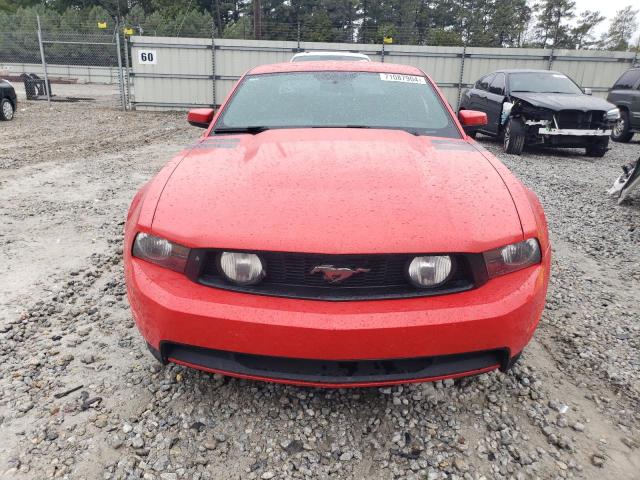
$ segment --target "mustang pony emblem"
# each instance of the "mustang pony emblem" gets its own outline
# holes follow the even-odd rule
[[[354,269],[343,267],[335,267],[332,265],[317,265],[310,272],[310,274],[322,273],[326,281],[332,284],[339,283],[358,273],[366,273],[370,271],[370,269],[364,268],[358,268]]]

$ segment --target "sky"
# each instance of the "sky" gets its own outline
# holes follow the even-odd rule
[[[597,10],[607,19],[601,23],[595,31],[598,35],[606,31],[609,26],[609,22],[614,16],[617,11],[629,5],[636,5],[636,9],[640,9],[640,5],[636,4],[637,0],[574,0],[576,5],[575,11],[578,14],[586,10]]]

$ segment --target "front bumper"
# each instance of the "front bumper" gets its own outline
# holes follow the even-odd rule
[[[533,334],[543,309],[548,281],[549,255],[547,251],[543,256],[543,264],[494,279],[476,289],[449,295],[393,300],[329,302],[260,296],[216,289],[194,283],[182,275],[132,257],[126,259],[127,290],[135,320],[144,338],[160,360],[239,377],[313,386],[368,386],[440,379],[480,373],[508,365],[511,358],[520,353]]]
[[[611,130],[595,129],[566,129],[544,128],[539,128],[538,134],[542,135],[563,136],[573,136],[596,137],[607,137],[611,135]]]

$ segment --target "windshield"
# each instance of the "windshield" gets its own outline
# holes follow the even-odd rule
[[[552,93],[573,94],[583,94],[581,90],[573,81],[563,74],[540,72],[530,72],[526,73],[514,73],[509,75],[510,92],[517,92]]]
[[[366,58],[358,56],[336,55],[300,55],[302,56],[297,56],[292,59],[292,62],[321,61],[368,61]]]
[[[363,72],[342,72],[323,71],[319,72],[294,72],[246,76],[238,87],[216,123],[213,133],[245,129],[256,133],[269,128],[369,128],[402,129],[417,134],[460,138],[460,134],[451,117],[433,88],[425,77],[409,75]]]

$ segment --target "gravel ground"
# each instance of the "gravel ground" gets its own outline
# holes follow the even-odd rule
[[[135,190],[171,157],[201,133],[187,125],[182,114],[127,113],[91,104],[53,104],[50,111],[44,102],[23,102],[14,122],[0,124],[0,430],[0,477],[10,479],[177,479],[366,478],[377,479],[602,478],[633,479],[640,470],[640,309],[636,298],[640,288],[640,195],[620,208],[605,193],[624,164],[640,155],[640,143],[614,144],[604,159],[588,159],[577,151],[527,152],[521,157],[504,155],[496,142],[479,139],[540,196],[549,220],[554,251],[553,270],[547,306],[540,327],[517,367],[507,374],[493,373],[460,380],[378,389],[326,390],[292,387],[231,379],[172,366],[161,368],[147,352],[128,309],[123,277],[121,237],[126,210]]]

